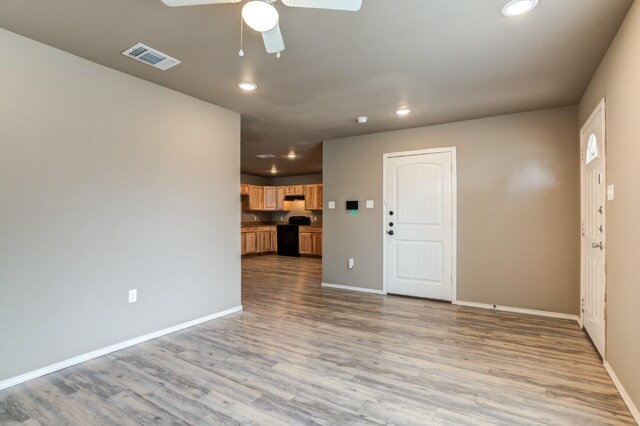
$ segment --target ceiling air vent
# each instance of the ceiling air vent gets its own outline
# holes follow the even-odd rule
[[[271,154],[258,154],[260,155],[256,155],[256,157],[263,159],[275,158],[275,155]]]
[[[121,53],[122,54],[162,70],[166,70],[181,63],[180,61],[140,43],[139,43]]]

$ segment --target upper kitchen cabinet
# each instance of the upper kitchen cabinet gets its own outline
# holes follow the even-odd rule
[[[290,196],[304,196],[305,194],[305,186],[303,185],[296,185],[292,186],[287,186],[285,195]]]
[[[241,186],[242,208],[245,211],[290,211],[290,203],[284,199],[287,187],[261,186],[249,185],[243,184]],[[246,189],[242,187],[246,185]]]
[[[264,198],[263,209],[269,211],[275,211],[277,207],[277,191],[276,187],[263,187],[264,194]]]
[[[243,195],[249,195],[249,189],[250,185],[248,184],[241,184],[240,187],[240,194]]]
[[[305,206],[306,210],[322,210],[323,206],[323,184],[314,184],[312,185],[305,185],[304,188]]]

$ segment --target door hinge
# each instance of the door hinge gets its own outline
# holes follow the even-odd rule
[[[599,172],[598,177],[598,184],[601,184],[602,182],[602,176]]]
[[[582,223],[581,226],[581,235],[584,236],[585,236],[585,230],[584,223]]]
[[[581,312],[584,312],[584,298],[582,298],[581,301]]]
[[[584,149],[582,149],[580,153],[580,158],[583,162],[584,160]]]

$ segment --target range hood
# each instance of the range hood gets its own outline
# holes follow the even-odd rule
[[[302,195],[286,195],[284,198],[285,201],[292,201],[301,200],[305,200],[305,197]]]

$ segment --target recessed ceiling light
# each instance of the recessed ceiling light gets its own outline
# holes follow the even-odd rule
[[[259,86],[255,83],[246,81],[242,81],[242,82],[237,83],[237,87],[245,91],[253,91],[257,89],[258,87]]]
[[[290,159],[294,159],[296,158],[296,154],[292,152],[288,154],[288,158]]]
[[[273,168],[270,170],[271,174],[275,174],[277,173],[277,169]]]
[[[356,118],[357,123],[362,124],[366,124],[368,120],[368,117],[364,116],[360,116]]]
[[[507,17],[512,17],[524,14],[534,9],[538,4],[538,0],[511,0],[503,7],[502,11],[503,15]]]
[[[396,109],[395,113],[400,116],[405,116],[410,114],[411,113],[411,109],[409,108],[401,108],[397,110]]]

